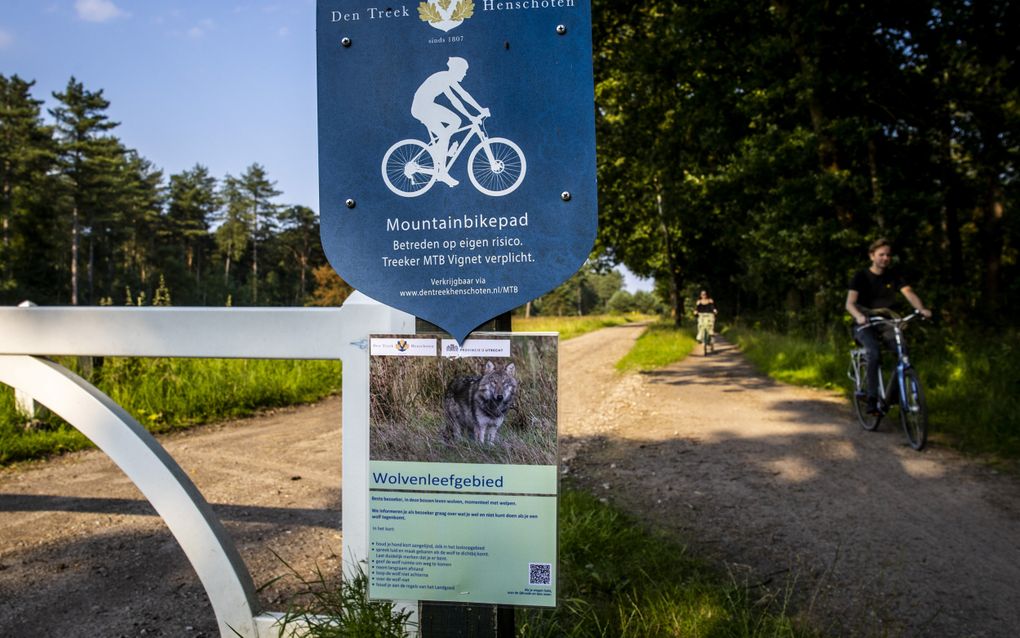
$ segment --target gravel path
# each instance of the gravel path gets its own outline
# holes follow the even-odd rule
[[[710,357],[694,355],[661,371],[615,379],[610,367],[618,353],[610,344],[584,347],[593,378],[569,387],[583,388],[590,396],[561,396],[563,431],[575,444],[570,465],[574,480],[657,526],[673,530],[701,551],[725,562],[737,583],[764,584],[780,597],[790,593],[798,611],[829,634],[853,636],[1015,637],[1020,631],[1020,482],[936,446],[920,454],[908,448],[898,424],[869,434],[858,427],[846,400],[836,394],[782,385],[756,374],[735,347],[723,342]],[[590,388],[608,388],[600,401]]]
[[[1020,626],[1020,482],[936,447],[919,454],[904,446],[902,433],[884,426],[877,434],[860,431],[843,399],[831,393],[788,387],[756,375],[734,348],[723,342],[714,357],[695,356],[656,373],[619,375],[611,367],[628,349],[642,328],[627,325],[564,341],[561,347],[561,450],[571,483],[581,484],[725,563],[736,580],[791,596],[797,610],[832,635],[1012,637]],[[0,635],[15,637],[215,636],[215,622],[201,586],[169,532],[137,491],[103,455],[92,450],[0,472]],[[338,570],[341,473],[338,399],[163,438],[164,443],[218,512],[259,585],[288,573],[275,552],[306,576],[317,564],[329,573]],[[276,610],[295,584],[285,577],[259,593],[265,607]]]

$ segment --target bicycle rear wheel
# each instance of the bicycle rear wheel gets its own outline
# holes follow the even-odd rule
[[[417,197],[427,192],[436,181],[437,173],[432,156],[427,145],[419,140],[408,139],[396,143],[388,149],[383,158],[381,168],[383,179],[386,185],[393,193],[405,197]]]
[[[900,420],[910,445],[914,450],[922,450],[926,443],[927,429],[927,415],[926,404],[921,384],[914,369],[906,369],[904,373],[904,385],[900,403]]]
[[[882,418],[881,414],[876,415],[868,413],[866,386],[867,370],[867,363],[862,355],[857,363],[856,377],[853,398],[854,406],[857,418],[862,428],[868,431],[873,431],[877,429]]]

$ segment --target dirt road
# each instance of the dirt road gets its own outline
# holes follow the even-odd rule
[[[1010,637],[1020,635],[1020,482],[936,447],[919,454],[907,447],[899,425],[868,434],[856,425],[847,402],[835,394],[786,386],[757,375],[734,347],[722,342],[714,356],[693,356],[667,369],[614,382],[608,366],[617,354],[602,333],[567,342],[565,349],[583,350],[591,380],[562,386],[581,392],[561,391],[562,420],[569,439],[584,442],[570,464],[575,480],[619,506],[680,535],[702,551],[727,562],[737,583],[763,583],[781,594],[793,590],[796,607],[829,634],[863,636]]]
[[[734,348],[722,343],[715,357],[695,357],[653,374],[617,375],[611,365],[628,350],[641,328],[620,326],[570,340],[561,344],[561,452],[572,480],[681,537],[727,564],[736,580],[792,593],[797,609],[833,635],[1014,637],[1020,624],[1020,482],[938,448],[918,454],[905,447],[899,431],[861,432],[839,396],[776,384],[753,373]],[[0,473],[0,634],[7,636],[215,636],[215,622],[200,585],[171,536],[137,491],[101,453],[87,452]],[[340,401],[334,400],[166,438],[165,444],[220,515],[259,585],[287,572],[274,551],[306,575],[316,565],[335,571],[340,550]],[[283,580],[260,592],[266,608],[276,609],[291,586]]]

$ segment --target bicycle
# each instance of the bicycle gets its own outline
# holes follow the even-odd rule
[[[922,316],[917,310],[903,319],[895,315],[888,317],[868,316],[869,326],[890,325],[893,329],[897,362],[886,384],[882,367],[878,371],[878,414],[869,414],[867,403],[867,365],[865,348],[859,346],[851,350],[847,376],[854,385],[853,403],[859,423],[866,431],[874,431],[891,408],[894,400],[899,406],[899,417],[910,446],[915,450],[921,450],[925,446],[927,437],[927,412],[923,389],[917,373],[910,362],[902,330],[908,322]]]
[[[705,313],[697,313],[698,322],[697,327],[697,342],[702,344],[703,356],[707,356],[710,352],[714,352],[714,337],[713,339],[715,314],[710,312]]]
[[[471,118],[470,123],[455,130],[451,137],[451,147],[448,152],[444,169],[448,171],[464,151],[472,137],[477,136],[479,141],[468,156],[468,177],[475,188],[486,195],[501,196],[511,193],[521,185],[526,173],[526,159],[518,145],[509,139],[498,137],[489,137],[482,123],[483,117]],[[405,139],[393,144],[384,155],[382,162],[382,177],[388,188],[394,193],[403,197],[416,197],[425,193],[436,183],[439,173],[435,164],[437,135],[430,132],[430,143],[415,139]],[[455,136],[466,131],[459,143],[454,142]]]

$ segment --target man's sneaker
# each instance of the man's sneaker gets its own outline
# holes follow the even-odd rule
[[[448,173],[438,174],[436,180],[446,184],[451,187],[459,186],[459,181],[447,174]]]
[[[877,398],[868,398],[866,404],[866,410],[867,414],[874,416],[881,416],[882,412],[878,405]]]

